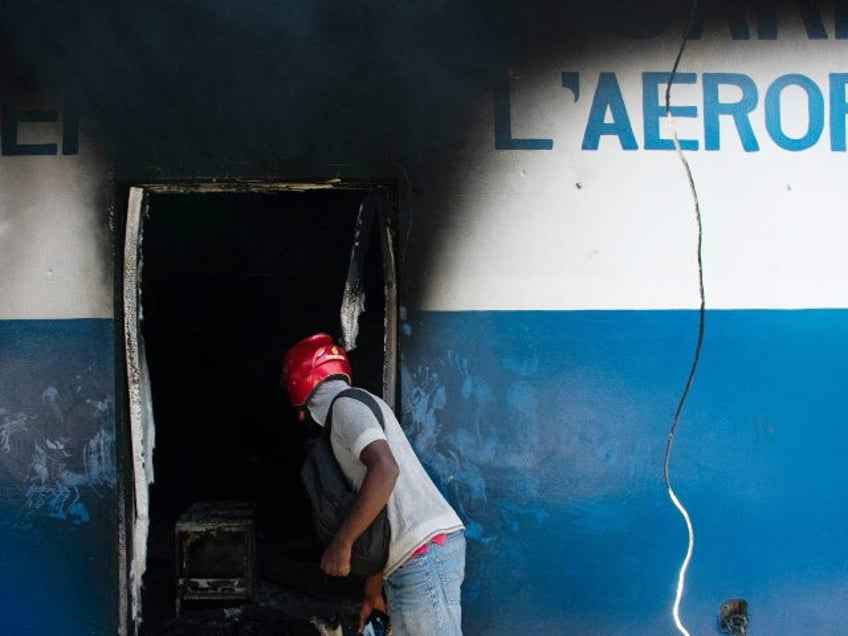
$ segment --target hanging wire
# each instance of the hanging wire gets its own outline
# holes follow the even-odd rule
[[[671,485],[669,467],[672,447],[680,416],[692,385],[697,368],[704,339],[705,325],[705,296],[703,274],[702,247],[702,222],[698,195],[691,169],[681,147],[672,115],[670,103],[671,87],[688,40],[689,30],[696,14],[698,4],[697,0],[693,0],[689,15],[684,26],[683,37],[667,84],[665,96],[666,114],[670,123],[675,150],[684,168],[694,203],[694,209],[697,228],[697,257],[700,301],[698,339],[688,377],[676,409],[668,437],[666,446],[663,471],[665,484],[669,497],[684,519],[688,533],[688,545],[686,554],[679,571],[676,592],[672,612],[676,628],[686,636],[691,635],[681,621],[679,612],[684,590],[686,573],[694,550],[694,530],[689,514],[675,493]]]

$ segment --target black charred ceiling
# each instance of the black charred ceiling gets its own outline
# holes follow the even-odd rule
[[[456,121],[460,83],[444,80],[463,75],[457,67],[479,65],[482,58],[457,57],[452,43],[477,39],[468,9],[448,3],[419,2],[396,5],[374,2],[129,2],[63,3],[39,0],[8,6],[2,38],[6,49],[4,73],[13,84],[26,89],[33,83],[75,93],[84,115],[97,121],[113,152],[132,164],[205,171],[224,165],[230,172],[265,170],[290,157],[302,162],[329,155],[345,161],[347,147],[371,149],[375,157],[398,150],[401,137],[420,130],[426,120]],[[315,143],[316,131],[321,131],[322,144]]]
[[[229,2],[222,0],[79,1],[31,0],[4,3],[0,19],[0,83],[5,95],[43,91],[62,93],[79,104],[82,119],[98,123],[98,137],[120,172],[174,175],[250,175],[323,169],[383,165],[425,155],[438,165],[438,151],[461,146],[464,127],[487,99],[493,80],[528,48],[567,54],[571,38],[613,31],[632,38],[653,37],[681,25],[691,3],[671,0],[494,0],[422,0],[399,2],[318,0]],[[752,16],[774,2],[707,0],[698,3],[700,20]],[[816,13],[815,2],[801,1],[802,13]]]
[[[0,27],[4,87],[57,92],[78,103],[82,119],[98,124],[97,136],[120,172],[170,176],[286,173],[380,165],[425,155],[438,165],[438,151],[463,145],[463,129],[485,98],[493,80],[523,48],[546,42],[567,42],[576,29],[635,31],[665,28],[655,17],[686,13],[679,3],[654,0],[650,11],[640,2],[477,0],[461,2],[423,0],[402,3],[317,1],[232,3],[220,1],[72,2],[34,0],[6,4]]]
[[[442,222],[412,223],[415,195],[422,188],[428,188],[428,215],[450,214],[451,201],[437,202],[441,185],[459,171],[451,154],[464,146],[469,123],[492,117],[492,85],[513,63],[552,54],[565,65],[572,54],[595,34],[615,32],[634,39],[652,37],[681,28],[691,3],[672,0],[419,0],[398,2],[318,0],[232,2],[221,0],[79,1],[29,0],[5,3],[0,18],[0,86],[5,100],[47,94],[59,109],[63,100],[79,110],[82,128],[105,155],[116,181],[199,178],[295,178],[392,179],[398,182],[401,199],[399,236],[414,243],[415,271],[400,271],[403,303],[416,307],[415,293],[426,287],[427,259],[437,258]],[[775,3],[760,1],[701,0],[695,30],[706,20],[751,19]],[[804,13],[816,12],[816,2],[798,1]]]

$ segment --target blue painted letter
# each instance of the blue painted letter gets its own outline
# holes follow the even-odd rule
[[[848,114],[848,101],[846,101],[846,86],[848,83],[848,74],[842,73],[833,73],[829,75],[830,93],[830,119],[831,141],[831,149],[835,151],[846,151],[846,114]]]
[[[834,12],[834,35],[836,39],[848,39],[848,2],[845,0],[834,0],[833,10]]]
[[[18,122],[57,122],[57,112],[50,110],[31,110],[23,111],[19,110],[16,103],[10,99],[5,99],[2,105],[2,124],[0,152],[5,156],[40,155],[56,155],[58,149],[56,144],[18,144]]]
[[[814,145],[820,137],[824,127],[824,99],[820,90],[813,80],[806,76],[798,74],[788,74],[780,77],[769,86],[765,97],[766,125],[768,133],[778,146],[784,149],[792,151],[799,151],[807,149]],[[806,92],[808,101],[808,129],[802,137],[796,139],[788,136],[782,131],[780,97],[783,89],[793,85],[799,87]]]
[[[759,150],[759,146],[750,123],[748,115],[756,107],[758,100],[758,92],[755,84],[749,76],[743,74],[721,73],[704,73],[703,78],[705,150],[720,150],[720,116],[729,115],[733,117],[743,147],[746,152],[754,152]],[[742,92],[742,98],[737,102],[724,103],[719,101],[719,89],[720,85],[732,85],[738,87]]]
[[[658,95],[658,87],[667,85],[671,75],[666,72],[659,73],[647,72],[642,74],[643,95],[644,149],[649,150],[674,150],[674,143],[672,139],[665,139],[660,136],[659,125],[660,118],[666,116],[666,106],[660,103]],[[697,106],[670,106],[669,110],[672,117],[698,117]],[[695,73],[679,73],[674,78],[674,83],[687,84],[693,84],[698,80]],[[682,150],[698,150],[698,140],[680,139],[680,145]]]
[[[511,114],[509,84],[509,77],[505,72],[496,82],[494,93],[494,122],[495,148],[499,150],[551,150],[553,146],[553,139],[518,139],[512,138],[511,127]]]
[[[614,73],[608,72],[601,72],[599,78],[598,85],[595,92],[582,144],[582,150],[597,150],[601,135],[609,135],[618,136],[623,150],[636,150],[638,147],[627,112],[618,82]],[[608,108],[612,116],[612,122],[604,122]]]

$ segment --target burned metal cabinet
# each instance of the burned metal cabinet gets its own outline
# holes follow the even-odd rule
[[[176,561],[176,616],[180,616],[183,600],[247,600],[253,597],[256,586],[256,536],[254,507],[251,503],[232,501],[196,502],[180,517],[175,527]]]

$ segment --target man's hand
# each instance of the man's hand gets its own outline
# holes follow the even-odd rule
[[[361,634],[364,628],[366,622],[374,609],[378,610],[384,613],[388,614],[388,609],[382,594],[382,586],[383,582],[382,573],[366,578],[364,599],[362,608],[361,608],[357,633]]]
[[[346,542],[337,534],[326,547],[322,556],[321,563],[321,569],[327,574],[331,576],[344,577],[350,573],[350,566],[352,545]]]

